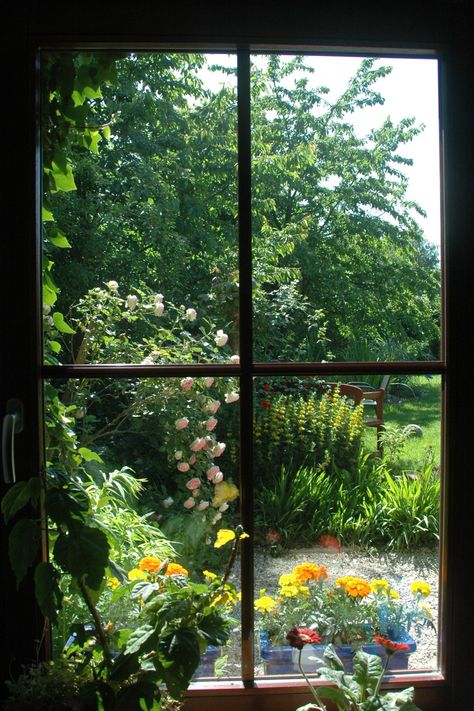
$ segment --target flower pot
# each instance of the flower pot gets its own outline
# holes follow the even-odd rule
[[[215,676],[215,663],[220,654],[220,647],[209,645],[206,648],[205,652],[201,653],[200,658],[200,662],[192,678],[211,677]]]
[[[271,644],[268,633],[264,631],[260,633],[260,651],[266,675],[300,674],[298,663],[299,651],[290,646],[275,646]],[[393,641],[409,645],[409,649],[398,651],[390,657],[387,668],[391,671],[408,669],[409,656],[416,650],[416,641],[403,630],[397,639]],[[307,645],[303,648],[301,658],[302,666],[305,673],[314,673],[320,665],[317,660],[323,660],[325,644]],[[355,652],[350,644],[335,646],[336,652],[348,673],[353,673],[353,659]],[[386,660],[386,651],[380,644],[370,642],[362,646],[363,651],[379,656],[384,664]]]

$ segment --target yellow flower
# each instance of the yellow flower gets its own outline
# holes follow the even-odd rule
[[[296,584],[296,577],[294,573],[290,573],[288,574],[284,574],[280,576],[279,581],[279,585],[282,586],[288,585],[292,585]]]
[[[419,581],[414,581],[411,586],[411,590],[413,594],[420,593],[425,597],[429,596],[431,589],[429,584],[425,582]]]
[[[365,597],[370,594],[371,590],[370,586],[367,581],[361,578],[350,576],[345,576],[336,580],[335,583],[337,587],[341,587],[345,592],[348,595],[355,598],[358,597]]]
[[[120,586],[120,581],[115,577],[110,577],[107,582],[107,586],[114,591],[115,590]]]
[[[173,563],[169,563],[166,569],[165,574],[168,575],[182,575],[187,577],[189,574],[187,570],[179,564],[175,563],[171,562]]]
[[[229,542],[235,539],[235,532],[229,529],[220,529],[217,533],[217,537],[213,547],[218,548],[223,546]]]
[[[211,571],[205,570],[203,571],[203,575],[207,578],[211,580],[213,580],[217,578],[217,575]]]
[[[389,594],[392,599],[400,599],[400,596],[398,592],[392,588],[391,587]]]
[[[263,596],[258,599],[254,601],[254,608],[262,612],[267,612],[273,609],[276,605],[275,600],[269,596]]]
[[[281,596],[288,597],[297,597],[299,593],[299,586],[295,585],[286,585],[281,587],[279,592]]]
[[[128,574],[128,579],[132,581],[137,580],[143,580],[141,581],[147,580],[147,575],[145,571],[137,568],[130,570]]]
[[[371,581],[370,585],[372,592],[377,593],[383,593],[388,594],[390,589],[390,583],[385,579],[375,579]]]
[[[148,556],[141,559],[138,566],[140,570],[147,571],[151,573],[156,573],[158,570],[162,562],[161,560],[153,556]]]
[[[212,502],[213,507],[217,508],[224,503],[232,501],[239,497],[239,490],[235,484],[223,481],[216,484],[214,488],[214,496]]]
[[[319,580],[328,578],[327,570],[325,566],[319,566],[313,563],[305,562],[294,567],[292,571],[296,578],[296,583],[303,583],[309,580]]]

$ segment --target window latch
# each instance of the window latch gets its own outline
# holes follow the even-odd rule
[[[2,460],[3,476],[4,482],[8,484],[16,482],[15,459],[15,448],[14,450],[15,435],[22,432],[24,427],[24,410],[23,403],[18,399],[9,399],[6,404],[6,413],[3,418],[2,431]]]

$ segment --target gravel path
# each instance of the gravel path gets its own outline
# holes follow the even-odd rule
[[[439,562],[437,550],[420,550],[413,552],[381,553],[372,553],[356,548],[343,548],[339,552],[315,546],[315,547],[289,550],[274,558],[265,552],[256,551],[255,569],[256,573],[255,587],[257,596],[260,588],[266,588],[269,594],[275,591],[280,574],[291,572],[294,565],[307,561],[326,566],[331,580],[347,574],[371,580],[377,578],[386,578],[399,593],[402,598],[411,598],[410,584],[415,580],[427,581],[431,587],[431,594],[427,600],[433,612],[433,616],[436,624],[438,605],[438,582]],[[410,656],[410,669],[435,669],[437,665],[437,634],[433,631],[425,629],[421,638],[416,639],[418,650]]]

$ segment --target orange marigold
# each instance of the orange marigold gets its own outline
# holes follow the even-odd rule
[[[342,588],[346,594],[352,597],[367,597],[371,592],[371,588],[368,582],[361,578],[350,576],[346,576],[337,579],[335,582],[336,586]]]
[[[305,562],[294,567],[292,571],[296,578],[296,583],[301,584],[309,580],[319,580],[328,578],[328,573],[326,567],[322,565],[320,566],[313,563]]]
[[[161,560],[153,556],[146,556],[140,560],[138,566],[140,570],[143,570],[153,574],[157,572],[162,562]]]
[[[171,562],[168,565],[165,572],[166,575],[182,575],[187,577],[189,574],[188,572],[184,567],[179,564]]]

